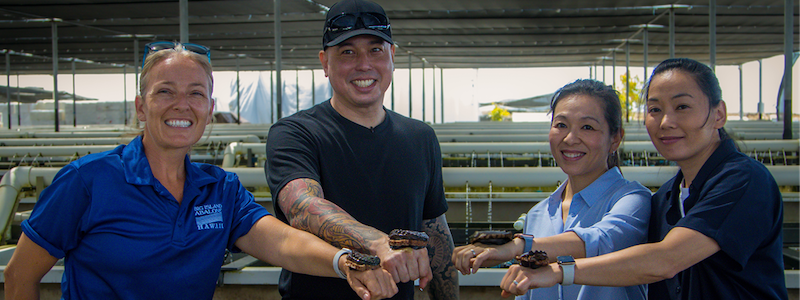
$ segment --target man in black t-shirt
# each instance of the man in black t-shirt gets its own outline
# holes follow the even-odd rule
[[[414,279],[436,299],[458,299],[458,274],[451,261],[453,242],[444,214],[447,209],[443,188],[441,155],[438,141],[432,128],[421,122],[403,116],[383,108],[383,97],[392,79],[395,47],[392,42],[390,25],[383,9],[377,4],[362,0],[345,0],[331,7],[326,18],[320,61],[333,89],[333,98],[309,109],[280,120],[271,127],[267,142],[267,162],[265,169],[274,200],[275,215],[295,227],[315,234],[333,245],[380,256],[382,267],[391,273],[400,290],[393,299],[414,299]],[[283,269],[279,289],[284,299],[359,299],[344,280],[293,273]],[[387,233],[395,228],[424,231],[431,237],[427,249],[413,250],[390,250]]]

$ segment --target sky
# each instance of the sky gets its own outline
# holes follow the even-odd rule
[[[425,121],[432,122],[434,117],[432,101],[435,97],[436,123],[441,123],[441,78],[443,73],[445,115],[445,122],[463,122],[478,121],[478,104],[525,98],[551,93],[573,80],[595,77],[595,71],[587,67],[564,67],[560,68],[462,69],[425,69]],[[77,74],[75,81],[75,90],[78,95],[95,98],[104,101],[133,101],[136,94],[134,74],[130,73],[123,79],[123,74]],[[295,81],[300,85],[300,110],[312,106],[311,85],[312,70],[284,70],[282,78],[287,86],[284,95],[283,116],[294,113],[297,107]],[[765,113],[774,113],[780,81],[783,75],[783,55],[762,60],[762,84],[761,92]],[[729,114],[737,116],[740,110],[739,67],[718,65],[716,71]],[[758,61],[743,64],[743,80],[742,91],[745,113],[757,113],[759,97],[759,77]],[[235,72],[215,72],[214,96],[217,100],[217,111],[229,111],[229,102],[236,97],[232,86],[236,77]],[[408,69],[398,68],[394,74],[394,111],[409,116],[409,80]],[[412,118],[423,119],[423,86],[422,69],[412,69]],[[32,86],[52,90],[53,80],[51,75],[12,75],[8,80],[10,86],[28,87]],[[321,70],[317,70],[313,72],[316,91],[314,103],[318,103],[331,97],[328,82]],[[793,69],[793,112],[800,115],[800,67],[796,63]],[[73,75],[60,73],[59,78],[59,90],[73,92]],[[258,72],[240,72],[242,83],[252,81],[259,77]],[[641,67],[631,68],[631,75],[643,79],[644,71]],[[268,91],[272,72],[261,72],[261,80],[266,83]],[[619,82],[619,76],[625,72],[624,64],[616,68],[618,90],[623,83]],[[384,99],[386,108],[392,108],[391,87]],[[611,85],[612,69],[609,65],[605,70],[605,81]],[[595,79],[603,80],[603,68],[598,67]],[[0,79],[0,86],[7,83]]]

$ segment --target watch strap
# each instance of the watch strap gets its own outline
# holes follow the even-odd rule
[[[566,263],[562,263],[559,259],[559,266],[561,267],[563,276],[561,285],[564,286],[568,286],[573,284],[574,282],[575,270],[575,264],[574,260],[571,261]]]
[[[523,254],[528,252],[532,250],[532,248],[533,240],[534,236],[529,234],[519,234],[518,237],[522,239],[524,242],[524,247],[522,252]]]

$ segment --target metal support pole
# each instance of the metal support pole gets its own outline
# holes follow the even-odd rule
[[[11,129],[11,109],[10,86],[10,54],[9,50],[5,50],[5,63],[7,78],[7,86],[6,90],[7,106],[8,115],[7,119],[8,121],[7,125],[8,129]],[[19,89],[16,90],[17,94],[20,94]]]
[[[649,52],[648,48],[649,40],[648,41],[649,35],[647,26],[643,30],[643,69],[644,73],[643,78],[643,82],[647,82],[648,76],[648,52]]]
[[[627,40],[625,44],[626,58],[626,80],[625,84],[626,102],[625,112],[626,118],[626,123],[630,122],[630,115],[629,117],[630,111],[630,44]]]
[[[20,104],[21,102],[19,90],[19,83],[20,85],[19,76],[19,72],[16,73],[17,81],[17,106],[18,126],[21,126],[21,108]]]
[[[275,53],[276,65],[275,69],[276,73],[276,77],[275,84],[280,91],[275,94],[276,100],[277,119],[282,119],[282,92],[283,94],[281,75],[282,68],[281,45],[281,36],[282,32],[281,25],[281,0],[274,0],[274,8],[275,18],[274,22],[275,40]]]
[[[784,23],[784,76],[783,80],[784,84],[784,100],[783,139],[793,139],[792,124],[792,89],[794,83],[792,79],[793,53],[793,31],[794,27],[793,23],[794,11],[794,0],[785,0]]]
[[[710,68],[715,72],[716,60],[716,0],[709,0],[709,42]]]
[[[412,57],[410,51],[409,54],[408,61],[409,69],[408,67],[409,77],[409,112],[408,117],[412,119],[412,110],[413,106],[412,101],[412,73],[411,75],[412,69]]]
[[[392,74],[391,93],[391,106],[390,106],[392,111],[395,111],[395,87],[394,74]]]
[[[122,68],[123,72],[123,121],[126,125],[127,121],[127,83],[126,85],[127,70],[125,66],[123,64]]]
[[[444,123],[444,94],[443,75],[443,70],[444,69],[440,68],[440,99],[441,103],[440,108],[441,118],[440,118],[442,123]]]
[[[135,83],[136,95],[139,95],[140,88],[139,85],[139,68],[141,67],[141,63],[139,61],[139,56],[138,52],[139,47],[139,43],[138,39],[134,36],[134,41],[133,39],[134,45],[134,49],[133,53],[134,59],[134,63]]]
[[[240,68],[239,55],[237,54],[235,59],[236,67],[236,93],[237,97],[236,98],[237,120],[237,124],[241,125],[241,97],[240,76]]]
[[[315,98],[315,92],[316,88],[315,83],[315,70],[313,69],[311,69],[311,76],[312,82],[311,80],[312,86],[312,90],[311,88],[312,96],[312,106],[316,105]]]
[[[73,99],[72,105],[73,115],[73,127],[77,127],[76,116],[76,84],[75,80],[76,80],[75,74],[76,76],[76,71],[75,58],[73,58],[71,62],[72,75]],[[124,124],[127,124],[127,118],[125,118],[126,123]],[[125,109],[125,107],[122,108]]]
[[[59,132],[59,107],[58,78],[58,43],[57,24],[54,20],[52,23],[51,21],[52,37],[52,54],[53,74],[54,88],[53,86],[54,112],[54,128],[55,132]]]
[[[602,67],[603,69],[602,74],[603,78],[602,81],[605,85],[606,79],[606,62],[605,64],[606,58],[604,57],[602,61]]]
[[[274,95],[275,97],[274,88],[274,75],[272,70],[271,69],[270,72],[270,122],[273,123],[275,122],[274,118],[275,112],[275,101]],[[271,62],[267,62],[270,67],[270,70],[271,68]]]
[[[422,121],[425,122],[426,118],[426,100],[425,89],[426,85],[425,78],[425,64],[426,64],[425,60],[422,60],[422,69],[421,67],[422,75],[422,107],[421,105],[422,111]]]
[[[433,117],[433,124],[436,124],[436,78],[435,73],[436,67],[435,64],[432,68],[432,103],[433,107],[432,111]]]
[[[740,107],[739,114],[739,120],[743,120],[743,112],[744,108],[743,103],[743,73],[742,64],[738,65],[739,77],[739,103]]]
[[[296,69],[296,79],[295,83],[296,91],[296,109],[295,113],[300,111],[299,110],[300,106],[299,107],[300,100],[299,91],[300,93],[299,86],[299,69]]]
[[[763,119],[764,106],[762,96],[762,59],[758,59],[759,73],[759,94],[758,99],[759,97],[758,108],[759,120]]]
[[[612,54],[612,86],[615,91],[616,89],[616,61],[617,63],[616,56],[616,50],[615,48]]]
[[[189,43],[188,31],[188,15],[189,17],[188,8],[188,0],[179,0],[179,9],[180,13],[179,20],[180,24],[179,28],[180,32],[180,43]]]
[[[675,56],[675,20],[674,7],[671,7],[669,11],[669,58],[674,58]]]

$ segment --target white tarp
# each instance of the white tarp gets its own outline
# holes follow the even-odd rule
[[[275,99],[271,97],[271,89],[278,90],[278,88],[270,86],[272,72],[240,72],[239,77],[240,83],[239,87],[241,104],[240,116],[243,122],[258,124],[269,124],[278,117],[273,112]],[[286,117],[298,111],[297,90],[295,82],[299,82],[299,109],[303,110],[330,98],[329,84],[326,78],[316,78],[314,85],[316,86],[315,100],[312,104],[311,71],[303,71],[298,74],[294,71],[282,71],[283,91],[282,116]],[[237,106],[236,77],[234,73],[228,84],[228,91],[215,91],[214,95],[223,95],[217,98],[218,107],[217,111],[229,111],[232,115],[237,116]],[[314,75],[321,75],[319,71]]]

